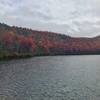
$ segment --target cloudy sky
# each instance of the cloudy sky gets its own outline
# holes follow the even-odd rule
[[[14,25],[19,26],[26,27],[34,29],[51,31],[58,32],[63,34],[67,34],[73,36],[93,36],[100,35],[100,0],[0,0],[0,22],[2,22],[6,23],[10,25]]]

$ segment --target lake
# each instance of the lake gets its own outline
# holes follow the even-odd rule
[[[14,60],[8,61],[1,61],[0,64],[0,100],[100,100],[100,56],[98,55],[87,55],[89,56],[84,55],[81,55],[77,56],[57,56],[39,57],[35,57],[27,59]]]

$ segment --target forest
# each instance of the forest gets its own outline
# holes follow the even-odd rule
[[[73,37],[58,33],[51,32],[45,31],[39,31],[26,28],[18,27],[14,26],[10,26],[3,23],[0,23],[0,59],[6,59],[19,58],[26,57],[41,56],[45,56],[62,55],[72,55],[95,54],[100,54],[100,36],[95,37],[93,38],[77,37]]]

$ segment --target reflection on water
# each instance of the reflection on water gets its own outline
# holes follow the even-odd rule
[[[0,100],[100,100],[100,56],[92,55],[94,56],[65,56],[45,57],[37,57],[29,59],[16,60],[0,62]]]

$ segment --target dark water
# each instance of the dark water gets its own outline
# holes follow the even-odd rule
[[[38,57],[29,59],[25,59],[8,61],[0,62],[0,100],[100,100],[100,56],[94,55],[92,56],[65,56],[45,57]]]

